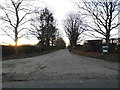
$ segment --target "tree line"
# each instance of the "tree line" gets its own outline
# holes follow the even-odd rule
[[[36,36],[39,41],[39,43],[38,43],[42,48],[51,46],[55,46],[53,45],[61,42],[61,39],[57,39],[60,41],[56,41],[57,43],[55,43],[56,38],[58,37],[58,29],[56,27],[56,22],[54,18],[53,13],[47,8],[39,9],[39,7],[35,7],[35,9],[30,8],[30,5],[25,3],[27,1],[23,0],[19,0],[15,1],[13,0],[9,0],[9,2],[6,0],[6,4],[2,5],[0,5],[0,10],[1,8],[4,13],[4,15],[0,17],[0,21],[1,19],[6,25],[4,27],[0,27],[6,34],[6,35],[10,37],[14,40],[15,44],[15,50],[17,55],[18,51],[18,40],[23,37],[26,37],[28,35],[32,35]],[[26,25],[28,26],[28,24],[30,25],[29,27],[26,27]],[[31,16],[29,19],[28,16]],[[65,46],[65,41],[64,44]]]
[[[110,49],[110,38],[114,35],[112,34],[113,30],[115,32],[119,32],[118,27],[119,25],[120,27],[120,22],[118,21],[119,19],[118,20],[118,15],[120,15],[120,1],[118,0],[89,0],[91,1],[84,0],[80,1],[82,0],[78,1],[80,2],[75,2],[75,6],[76,5],[78,6],[79,14],[79,15],[71,13],[72,14],[69,14],[67,18],[64,26],[65,28],[66,33],[70,41],[70,45],[72,48],[77,44],[77,40],[79,40],[79,36],[83,33],[88,31],[93,32],[100,33],[98,34],[102,35],[102,38],[103,38],[106,40],[106,44]],[[92,34],[92,36],[99,38],[101,38],[101,37],[100,37],[96,35]],[[81,16],[82,16],[84,20],[82,20]],[[115,34],[118,35],[118,34],[119,33]],[[88,22],[85,22],[86,21]]]
[[[0,27],[4,32],[14,40],[16,48],[16,54],[17,52],[17,47],[18,39],[27,35],[24,31],[29,32],[27,33],[37,37],[41,46],[44,47],[54,46],[54,43],[57,37],[59,31],[58,30],[56,27],[56,20],[55,20],[52,12],[47,8],[45,8],[41,10],[37,6],[33,11],[33,7],[31,8],[29,4],[27,5],[25,0],[16,0],[18,1],[10,0],[7,4],[7,0],[6,0],[6,4],[2,5],[0,5],[0,9],[2,9],[4,13],[4,15],[0,17],[0,20],[3,20],[6,24],[5,23],[4,27]],[[112,35],[111,31],[116,31],[116,29],[120,24],[120,23],[116,22],[115,20],[118,16],[120,13],[119,7],[120,3],[119,0],[90,0],[89,2],[85,0],[82,0],[82,2],[75,2],[75,5],[79,6],[78,7],[79,12],[77,13],[70,13],[64,21],[64,29],[67,36],[70,42],[70,47],[72,48],[76,46],[81,34],[88,31],[92,32],[96,32],[102,35],[106,40],[106,45],[108,45],[109,47],[110,42],[110,38]],[[93,24],[93,25],[84,21],[91,20]],[[28,25],[28,23],[30,24],[30,28],[28,28],[24,25]],[[26,17],[28,16],[32,16],[30,18]],[[11,30],[10,32],[9,34],[9,30]]]

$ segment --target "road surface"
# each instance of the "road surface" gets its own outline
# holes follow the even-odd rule
[[[71,53],[66,49],[64,49],[51,53],[47,54],[29,58],[4,61],[3,62],[3,84],[3,88],[117,88],[118,86],[118,63],[109,62],[102,60],[90,58],[83,56],[75,55]]]

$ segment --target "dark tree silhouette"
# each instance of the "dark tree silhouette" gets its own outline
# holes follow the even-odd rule
[[[55,46],[57,46],[59,48],[65,48],[66,46],[66,44],[64,40],[62,39],[64,38],[58,37],[56,41],[55,42]]]
[[[70,45],[72,49],[74,45],[75,46],[76,46],[78,38],[80,35],[81,34],[85,31],[85,28],[82,27],[84,27],[83,22],[79,14],[69,14],[67,18],[64,23],[64,25],[65,31],[70,41]]]
[[[53,46],[53,43],[56,37],[56,33],[57,31],[54,18],[52,13],[46,8],[42,9],[44,10],[35,10],[35,14],[37,15],[33,18],[32,17],[31,26],[32,26],[30,30],[32,33],[32,34],[36,36],[40,42],[39,42],[43,48],[45,46],[50,46],[50,42]]]
[[[21,26],[23,25],[27,22],[29,21],[26,19],[26,17],[29,13],[30,14],[29,8],[28,10],[27,8],[28,6],[24,4],[24,0],[18,0],[16,1],[12,0],[8,0],[11,2],[9,2],[6,0],[6,4],[4,5],[0,5],[0,9],[2,9],[4,13],[4,16],[1,16],[0,19],[4,21],[6,25],[7,22],[7,25],[6,26],[1,28],[7,35],[8,36],[12,38],[14,40],[15,44],[15,53],[17,54],[18,52],[17,47],[18,43],[18,39],[24,36],[26,35],[24,34],[19,35],[19,32],[20,34],[23,30],[27,29]],[[11,35],[8,30],[11,30],[14,35],[13,34]],[[21,14],[22,12],[22,16]]]

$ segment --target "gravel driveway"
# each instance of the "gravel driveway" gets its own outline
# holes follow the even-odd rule
[[[75,55],[71,53],[66,49],[64,49],[52,53],[39,56],[30,58],[20,59],[13,60],[3,61],[3,83],[3,87],[23,87],[25,86],[32,87],[32,82],[34,82],[33,84],[36,82],[60,82],[58,81],[65,82],[65,81],[68,82],[86,80],[93,80],[98,81],[102,80],[111,81],[117,80],[115,81],[117,82],[118,74],[118,63],[108,62],[107,62],[103,60],[95,59],[82,56]],[[24,83],[25,82],[29,83],[29,84],[22,86],[24,85],[17,86],[20,82]],[[117,87],[117,83],[116,84],[114,83],[115,85],[112,87]],[[58,86],[60,87],[59,84]],[[36,85],[35,87],[37,87]]]

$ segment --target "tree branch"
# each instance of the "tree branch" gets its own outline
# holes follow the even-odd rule
[[[8,36],[14,40],[15,40],[7,31],[2,28],[1,27],[2,31],[4,31],[7,35]]]

